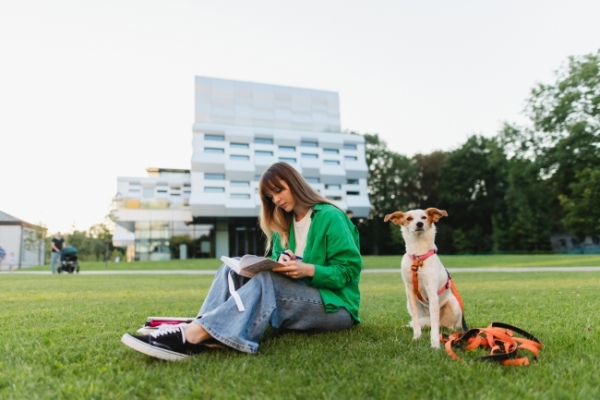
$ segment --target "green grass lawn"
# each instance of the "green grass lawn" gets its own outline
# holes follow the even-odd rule
[[[467,323],[475,327],[487,326],[491,321],[501,321],[518,326],[537,336],[544,344],[539,361],[527,367],[505,367],[491,363],[459,362],[450,359],[443,350],[435,351],[429,347],[428,330],[419,341],[412,341],[412,330],[404,326],[408,321],[403,287],[399,274],[365,274],[361,281],[363,323],[349,331],[339,333],[307,334],[267,331],[257,355],[248,355],[229,350],[213,350],[184,362],[172,363],[155,360],[133,351],[120,343],[122,333],[135,331],[149,315],[194,316],[211,283],[212,276],[151,275],[46,275],[0,274],[0,319],[3,328],[0,343],[0,399],[141,399],[240,398],[409,399],[447,399],[451,398],[496,399],[587,399],[600,398],[600,377],[596,369],[600,363],[600,323],[598,315],[599,272],[554,273],[464,273],[454,279],[465,303]]]
[[[483,255],[479,256],[461,255],[441,255],[442,261],[447,268],[474,267],[543,267],[558,266],[562,267],[575,266],[600,266],[600,255]],[[189,259],[185,260],[153,261],[128,263],[124,262],[118,263],[111,262],[107,263],[99,262],[80,262],[81,270],[204,270],[217,269],[222,263],[217,259]],[[402,255],[395,256],[363,256],[364,265],[366,269],[399,268]],[[49,271],[51,267],[47,265],[26,269],[30,271]]]

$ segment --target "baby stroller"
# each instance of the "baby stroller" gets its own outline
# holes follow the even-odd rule
[[[58,273],[64,272],[73,273],[75,270],[78,274],[80,269],[78,262],[77,249],[71,246],[67,246],[61,250],[61,263],[58,269]]]

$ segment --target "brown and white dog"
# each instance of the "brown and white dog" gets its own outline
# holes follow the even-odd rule
[[[412,319],[409,325],[413,328],[413,338],[418,339],[421,335],[421,327],[431,326],[431,348],[440,348],[440,341],[439,334],[440,326],[455,329],[462,328],[466,330],[461,303],[451,288],[452,284],[449,274],[442,264],[437,254],[437,248],[434,241],[436,233],[435,223],[442,217],[448,216],[446,211],[435,208],[429,208],[425,210],[416,209],[405,212],[398,211],[385,216],[384,221],[390,221],[401,227],[401,231],[406,245],[406,252],[401,262],[401,271],[406,290],[408,310]],[[414,291],[415,281],[418,289]],[[416,273],[413,277],[413,269]]]

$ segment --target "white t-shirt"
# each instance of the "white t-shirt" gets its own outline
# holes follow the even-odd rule
[[[309,230],[311,222],[312,207],[298,223],[294,218],[293,225],[294,223],[294,230],[296,245],[296,247],[294,251],[295,255],[302,257],[305,248]]]

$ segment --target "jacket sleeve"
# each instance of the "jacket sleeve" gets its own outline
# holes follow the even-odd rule
[[[277,261],[278,258],[281,251],[285,251],[282,247],[280,237],[278,233],[273,233],[272,242],[272,252],[271,259],[275,261]]]
[[[341,289],[358,278],[362,269],[362,261],[358,246],[358,232],[356,227],[347,221],[347,217],[342,213],[335,212],[324,215],[325,219],[323,234],[326,255],[325,260],[325,265],[319,265],[315,264],[315,272],[310,284],[315,288]]]

